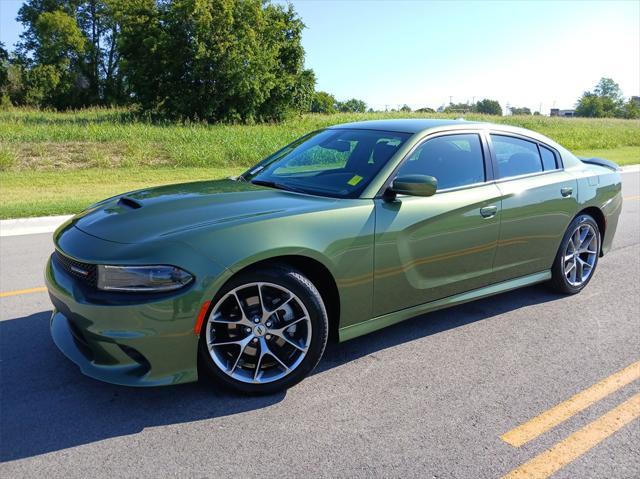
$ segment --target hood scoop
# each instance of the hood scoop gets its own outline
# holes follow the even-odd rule
[[[131,209],[138,209],[142,207],[142,204],[135,200],[131,198],[127,197],[121,197],[118,201],[118,205]]]

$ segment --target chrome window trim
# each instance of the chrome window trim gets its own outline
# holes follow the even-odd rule
[[[509,181],[530,178],[532,177],[548,175],[564,171],[564,169],[555,169],[553,170],[549,170],[545,171],[526,174],[495,179],[494,183],[498,184],[503,183]]]

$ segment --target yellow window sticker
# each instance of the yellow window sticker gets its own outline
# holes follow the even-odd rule
[[[352,186],[355,186],[364,178],[358,175],[354,175],[347,183]]]

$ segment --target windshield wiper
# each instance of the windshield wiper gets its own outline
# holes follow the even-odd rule
[[[267,180],[253,179],[255,180],[251,180],[251,183],[256,185],[269,187],[289,191],[306,193],[302,190],[283,183]]]

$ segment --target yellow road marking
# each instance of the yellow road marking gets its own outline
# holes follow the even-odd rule
[[[633,196],[629,196],[622,198],[625,200],[636,200],[640,199],[640,195],[635,195]]]
[[[527,478],[531,479],[546,478],[574,460],[632,421],[640,416],[640,392],[615,408],[558,443],[512,471],[503,477],[503,479]]]
[[[617,372],[592,386],[576,394],[567,400],[502,435],[500,439],[515,447],[519,447],[530,441],[598,401],[640,377],[640,360]]]
[[[0,298],[26,294],[42,292],[46,291],[48,289],[45,287],[35,287],[37,288],[32,288],[12,291],[4,292],[0,292]]]

